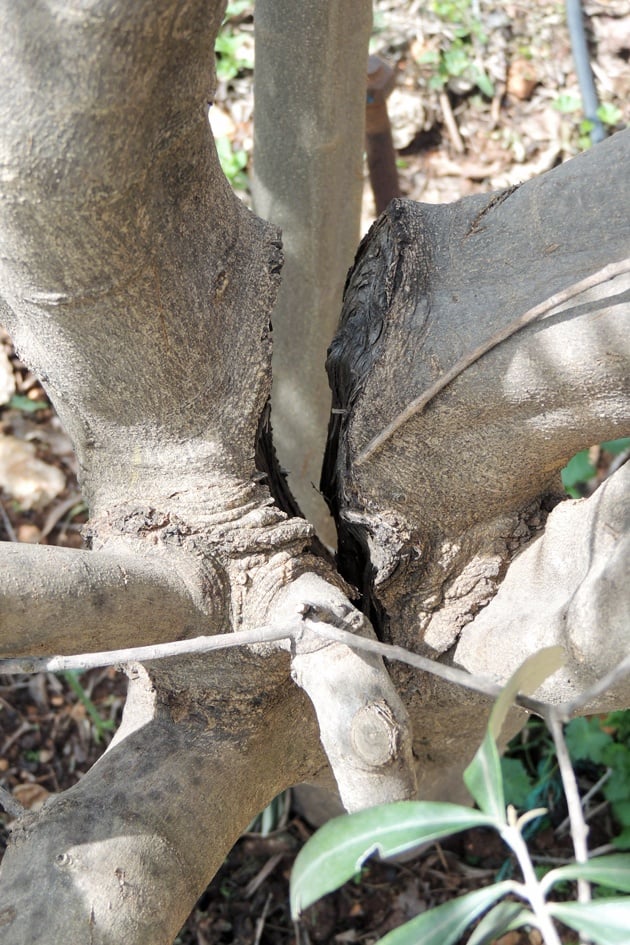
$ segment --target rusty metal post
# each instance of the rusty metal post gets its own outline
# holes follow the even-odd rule
[[[395,83],[395,73],[391,66],[376,56],[370,56],[368,60],[366,114],[366,148],[370,180],[374,196],[377,214],[381,213],[387,206],[392,198],[400,196],[400,191],[396,159],[386,101]]]

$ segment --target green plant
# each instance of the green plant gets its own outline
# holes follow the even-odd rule
[[[245,171],[248,161],[248,156],[245,150],[241,148],[234,148],[231,141],[228,137],[216,138],[215,142],[219,159],[223,172],[235,190],[245,190],[248,185],[248,179]]]
[[[590,147],[592,143],[590,135],[595,123],[587,118],[583,118],[578,121],[577,113],[582,113],[583,105],[580,95],[570,92],[560,94],[553,104],[554,109],[566,115],[572,117],[577,126],[578,136],[578,144],[581,150],[585,150]],[[603,103],[598,106],[596,113],[597,117],[607,129],[611,129],[618,125],[623,117],[620,109],[612,103]]]
[[[61,674],[62,677],[79,700],[84,706],[93,726],[94,740],[97,744],[105,737],[106,733],[110,733],[114,727],[114,721],[111,719],[103,719],[94,703],[80,682],[80,672],[72,670],[68,670]]]
[[[12,396],[8,404],[8,408],[19,410],[25,413],[33,413],[46,408],[50,406],[47,401],[37,400],[33,400],[23,395],[16,395],[18,394]]]
[[[431,49],[420,55],[418,62],[434,66],[434,74],[427,80],[430,88],[442,89],[447,85],[455,83],[458,90],[462,87],[477,88],[488,97],[494,96],[494,87],[487,73],[480,62],[480,48],[485,45],[487,38],[480,20],[474,14],[470,0],[433,0],[432,11],[449,27],[441,38],[439,50]]]
[[[573,719],[565,729],[565,741],[572,764],[577,768],[587,763],[592,767],[592,779],[596,782],[592,793],[608,802],[619,833],[611,838],[612,844],[622,850],[630,850],[630,709],[603,716]],[[554,742],[545,726],[537,719],[531,721],[526,729],[512,741],[501,761],[506,802],[523,811],[545,804],[552,809],[561,799],[561,783]]]
[[[596,476],[597,470],[592,458],[590,450],[583,450],[571,459],[567,465],[562,471],[562,479],[565,490],[572,498],[580,498],[588,492],[588,484]],[[601,444],[601,449],[612,456],[616,456],[630,449],[630,436]]]
[[[252,33],[234,28],[233,20],[240,18],[252,9],[252,4],[247,0],[236,0],[228,4],[221,31],[218,35],[215,44],[217,78],[221,81],[229,82],[243,72],[252,70],[254,65],[254,50]]]
[[[566,739],[571,758],[574,762],[589,761],[598,767],[600,776],[607,776],[600,791],[611,806],[612,813],[620,828],[620,833],[612,839],[612,843],[619,848],[625,850],[630,849],[630,712],[614,712],[607,716],[575,719],[567,726]]]
[[[507,802],[497,741],[503,722],[518,691],[532,690],[558,667],[557,654],[554,648],[538,653],[523,664],[499,696],[491,714],[485,738],[463,777],[480,810],[439,802],[398,802],[333,820],[316,833],[297,856],[291,880],[291,904],[294,917],[325,894],[354,877],[370,856],[392,857],[460,831],[479,826],[494,828],[519,862],[523,881],[505,880],[473,891],[421,914],[381,939],[378,945],[453,945],[473,922],[483,915],[468,941],[468,945],[486,945],[506,931],[524,926],[538,927],[547,945],[559,945],[560,941],[554,919],[589,937],[598,945],[620,945],[627,941],[627,930],[630,923],[630,897],[618,896],[590,901],[566,902],[551,901],[549,892],[568,881],[586,881],[626,893],[630,892],[630,855],[614,854],[559,866],[539,879],[533,866],[524,835],[526,826],[546,812],[537,808],[519,816]]]

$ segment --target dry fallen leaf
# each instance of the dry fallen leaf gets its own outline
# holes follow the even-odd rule
[[[539,81],[535,66],[532,61],[524,58],[519,58],[512,62],[509,69],[507,83],[507,93],[512,97],[522,101],[528,100],[531,96]]]
[[[35,447],[29,443],[10,435],[0,436],[0,488],[9,496],[16,500],[22,508],[26,510],[46,506],[64,490],[66,485],[66,478],[58,468],[45,463],[37,458]]]
[[[15,786],[12,791],[14,796],[22,806],[30,810],[39,810],[49,796],[49,792],[41,785],[36,783],[23,783]]]

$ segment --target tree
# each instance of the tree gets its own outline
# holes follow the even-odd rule
[[[283,265],[279,231],[241,206],[222,176],[205,114],[212,95],[212,48],[223,5],[202,0],[78,4],[5,4],[3,37],[1,286],[4,321],[22,356],[40,376],[74,442],[90,512],[90,551],[1,545],[2,655],[27,657],[114,649],[247,630],[251,645],[128,664],[129,692],[122,725],[106,754],[79,784],[17,822],[1,869],[0,926],[9,942],[168,943],[247,821],[285,786],[331,771],[348,809],[422,793],[445,796],[484,728],[487,699],[425,674],[385,667],[380,657],[321,637],[345,628],[366,639],[375,637],[501,680],[521,657],[547,643],[564,642],[569,660],[541,695],[558,701],[578,692],[620,661],[627,608],[627,469],[622,468],[586,503],[558,502],[557,474],[568,456],[586,445],[621,434],[627,421],[628,194],[622,183],[630,139],[625,132],[542,178],[517,189],[437,208],[395,201],[359,249],[328,363],[334,399],[322,483],[340,529],[337,564],[296,509],[274,454],[269,417],[272,315]],[[360,18],[330,19],[337,5],[321,1],[318,35],[294,29],[290,4],[286,40],[321,50],[354,31],[367,50],[366,3],[351,5]],[[592,705],[598,711],[628,703],[628,685],[622,682]],[[271,6],[256,7],[262,39],[279,35]],[[332,134],[319,158],[344,162],[343,136]],[[275,74],[277,95],[299,96],[301,83]],[[339,68],[337,88],[351,87],[355,62]],[[447,371],[471,351],[475,360],[451,382]],[[327,94],[313,111],[331,119]],[[256,168],[260,188],[268,178],[264,157]],[[264,54],[258,77],[275,75]]]

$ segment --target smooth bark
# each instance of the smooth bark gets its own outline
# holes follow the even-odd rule
[[[424,390],[429,390],[461,357],[502,331],[527,310],[613,262],[630,259],[629,188],[610,184],[626,179],[630,133],[624,132],[567,164],[513,191],[469,198],[445,207],[395,201],[362,243],[346,289],[342,321],[328,358],[334,404],[322,484],[339,522],[341,572],[359,587],[380,638],[505,681],[518,657],[548,643],[564,642],[570,659],[561,684],[556,682],[545,694],[556,701],[591,683],[628,651],[624,634],[615,629],[628,606],[627,587],[612,576],[628,565],[619,545],[600,572],[595,567],[580,590],[583,612],[594,618],[593,603],[610,593],[615,602],[592,635],[599,659],[591,658],[584,624],[576,621],[559,632],[562,615],[576,588],[567,579],[554,595],[530,569],[517,597],[513,585],[504,607],[493,600],[517,553],[542,533],[550,509],[562,499],[559,470],[578,449],[627,433],[630,411],[628,314],[630,306],[630,277],[627,270],[563,304],[516,333],[475,362],[373,452],[367,448]],[[482,737],[486,716],[483,701],[434,679],[396,668],[392,672],[411,712],[421,791],[425,796],[456,797],[461,769]],[[582,547],[589,549],[600,526],[624,535],[617,504],[606,524],[587,515],[580,526]],[[574,557],[569,530],[562,539],[550,536],[540,560]],[[630,694],[625,686],[598,704],[624,706]],[[507,620],[511,600],[520,620]]]
[[[315,487],[319,480],[330,406],[330,393],[324,368],[326,350],[338,323],[344,282],[359,239],[364,170],[366,81],[369,38],[372,20],[372,0],[320,0],[297,4],[291,0],[257,0],[255,15],[256,50],[253,195],[256,212],[281,227],[285,257],[282,285],[272,315],[274,347],[273,426],[280,461],[288,471],[289,484],[307,518],[315,525],[322,539],[333,545],[336,539],[327,509]]]
[[[195,624],[245,629],[310,615],[370,635],[370,624],[348,601],[359,592],[382,637],[451,661],[480,610],[491,602],[515,555],[542,528],[557,487],[557,472],[571,451],[622,431],[628,418],[627,347],[628,277],[620,276],[510,338],[469,369],[365,462],[365,446],[454,361],[532,305],[606,264],[629,256],[627,190],[616,185],[628,166],[628,133],[515,192],[474,198],[444,209],[395,202],[360,249],[332,359],[335,403],[325,482],[341,528],[340,566],[359,591],[346,584],[313,538],[313,528],[268,488],[281,481],[270,440],[267,406],[271,390],[271,319],[282,262],[278,231],[243,209],[221,174],[206,118],[212,91],[212,44],[222,7],[203,0],[143,0],[128,7],[104,0],[90,4],[4,4],[1,110],[0,290],[6,302],[6,321],[23,357],[40,375],[74,441],[90,511],[91,572],[115,615],[104,631],[151,642],[167,631],[198,633]],[[76,787],[18,823],[1,869],[0,927],[12,945],[87,943],[167,944],[243,825],[282,787],[327,771],[326,752],[347,807],[410,796],[414,789],[410,724],[382,661],[306,634],[289,652],[274,643],[129,667],[131,689],[121,730],[106,755]],[[452,796],[453,776],[476,748],[488,701],[406,669],[394,674],[414,721],[413,745],[423,794]],[[564,580],[566,613],[572,593],[597,601],[625,561],[607,542],[577,590]],[[584,562],[602,521],[616,529],[615,484],[577,520]],[[167,567],[165,613],[156,625],[142,595]],[[70,605],[64,632],[89,649],[94,633]],[[135,560],[130,598],[118,581],[116,561]],[[9,606],[20,609],[25,589],[8,565]],[[585,685],[609,660],[591,661],[588,648],[576,638],[588,658],[579,679]],[[86,592],[86,622],[101,619],[95,583]],[[487,670],[502,679],[506,669],[496,646]],[[51,585],[49,603],[60,626],[59,586]],[[23,652],[21,642],[3,635],[4,652]],[[43,609],[50,566],[43,564],[40,601]],[[65,586],[77,587],[72,564]],[[496,632],[481,624],[480,641]]]
[[[183,557],[180,577],[173,556],[163,560],[130,554],[113,554],[26,544],[0,543],[0,655],[72,654],[80,646],[84,653],[129,645],[131,628],[135,645],[169,641],[221,630],[228,623],[228,616],[220,611],[223,605],[223,588],[210,567],[201,562],[197,574],[191,573],[189,562]]]
[[[74,442],[90,512],[91,574],[103,583],[103,600],[118,613],[120,636],[149,642],[164,638],[169,599],[182,583],[190,595],[173,621],[173,632],[246,629],[296,616],[301,594],[290,591],[307,577],[309,602],[327,619],[352,612],[344,583],[314,545],[312,527],[276,505],[266,484],[274,463],[264,422],[271,383],[270,314],[275,300],[282,260],[278,231],[244,209],[220,171],[206,114],[213,87],[212,49],[223,6],[206,0],[138,2],[128,8],[105,0],[96,4],[4,5],[2,34],[0,283],[8,327],[23,359],[39,374]],[[18,825],[3,864],[0,915],[12,944],[86,942],[168,943],[241,829],[281,789],[325,767],[315,719],[335,715],[337,734],[324,724],[322,735],[347,806],[365,806],[375,797],[408,797],[415,791],[408,718],[380,659],[358,657],[348,647],[305,639],[294,655],[294,675],[315,704],[315,712],[291,680],[291,659],[277,644],[169,660],[147,667],[146,697],[130,699],[116,744],[81,784]],[[84,625],[71,606],[64,624],[55,583],[49,589],[57,643],[90,650],[98,630],[98,592],[87,587]],[[125,597],[111,563],[137,556],[132,597],[140,601],[150,573],[169,567],[165,614],[156,621]],[[349,672],[333,703],[326,679],[341,666]],[[20,639],[3,637],[4,653],[24,652]],[[33,879],[37,887],[37,907],[26,888]],[[19,588],[8,603],[19,608]],[[392,750],[381,751],[384,731]]]

